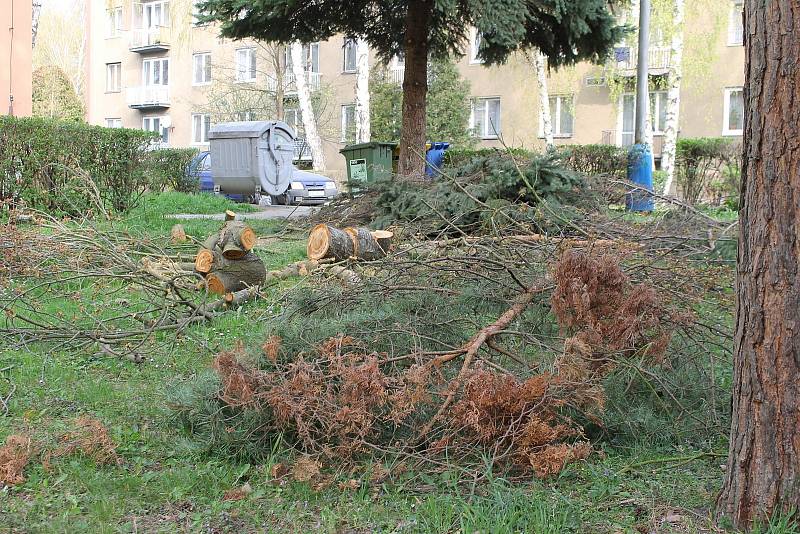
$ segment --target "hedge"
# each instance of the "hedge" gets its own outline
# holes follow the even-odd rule
[[[195,174],[186,172],[191,161],[198,152],[195,148],[164,148],[150,151],[145,160],[146,171],[150,189],[156,191],[172,190],[187,193],[197,192],[199,188],[199,182]]]
[[[115,129],[43,118],[17,118],[4,116],[0,118],[0,199],[46,211],[54,215],[86,216],[101,211],[123,212],[134,206],[148,186],[146,163],[148,151],[156,137],[155,133],[129,129]]]
[[[566,166],[575,171],[589,176],[600,175],[605,175],[620,178],[626,177],[628,152],[628,148],[607,144],[593,144],[579,145],[560,145],[556,150],[561,154]]]
[[[738,139],[717,137],[713,138],[687,138],[679,139],[676,146],[676,180],[684,200],[692,205],[703,198],[719,202],[730,200],[735,203],[738,198],[741,168],[741,144]]]

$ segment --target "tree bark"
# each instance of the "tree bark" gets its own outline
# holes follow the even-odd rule
[[[662,170],[666,171],[667,176],[663,191],[663,195],[670,195],[674,181],[676,149],[679,121],[682,73],[683,40],[684,24],[684,0],[674,0],[673,15],[673,29],[674,33],[671,40],[670,63],[667,98],[666,120],[661,165]]]
[[[357,63],[356,84],[356,143],[362,143],[369,142],[371,137],[369,79],[370,75],[369,54],[369,47],[366,41],[358,38],[356,46]]]
[[[324,170],[326,165],[320,136],[318,132],[316,120],[313,110],[308,82],[306,66],[307,61],[303,54],[303,45],[297,40],[291,46],[292,67],[297,91],[298,105],[300,109],[304,132],[306,141],[311,151],[313,170]]]
[[[403,86],[402,126],[398,167],[398,174],[404,177],[422,179],[425,169],[426,117],[426,100],[428,88],[427,77],[427,70],[429,46],[429,24],[433,6],[433,0],[414,0],[409,3],[405,21],[404,49],[405,53],[405,68]]]
[[[312,260],[320,260],[326,258],[332,258],[338,261],[347,259],[353,256],[354,249],[352,240],[349,235],[344,231],[328,225],[320,224],[314,227],[310,232],[307,247],[307,256]]]
[[[221,294],[232,293],[249,287],[258,286],[264,283],[266,276],[266,270],[262,260],[255,254],[250,252],[236,261],[229,261],[223,264],[215,264],[213,270],[207,275],[206,279],[210,293]]]
[[[542,126],[542,132],[547,150],[554,146],[554,138],[552,128],[552,117],[549,102],[549,95],[547,83],[546,70],[547,57],[539,51],[533,53],[532,58],[536,72],[540,103],[540,119]]]
[[[737,279],[737,306],[735,336],[733,411],[729,455],[724,485],[717,502],[717,514],[728,517],[738,528],[748,528],[754,520],[791,508],[800,508],[800,324],[800,271],[800,128],[800,2],[796,0],[744,0],[745,22],[744,155]]]
[[[350,227],[343,229],[350,237],[353,243],[353,255],[359,259],[367,261],[373,261],[385,257],[386,253],[372,233],[369,228],[361,227]]]

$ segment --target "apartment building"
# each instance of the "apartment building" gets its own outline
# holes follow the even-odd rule
[[[88,21],[89,50],[87,66],[87,121],[111,127],[141,128],[158,132],[166,145],[208,147],[208,130],[213,122],[229,120],[283,119],[295,126],[301,126],[295,98],[294,80],[285,48],[249,41],[233,41],[220,38],[215,27],[196,23],[191,0],[91,0]],[[718,14],[702,13],[687,19],[684,76],[680,110],[679,134],[683,137],[741,135],[743,111],[742,91],[744,56],[742,45],[741,0],[729,0],[722,25]],[[635,47],[619,46],[606,66],[583,64],[549,73],[548,85],[553,129],[557,144],[590,143],[632,144],[633,138]],[[471,85],[472,109],[469,125],[481,146],[520,146],[539,149],[543,144],[537,84],[533,67],[523,54],[514,55],[504,66],[483,66],[477,54],[481,36],[474,33],[457,67]],[[346,162],[339,152],[355,128],[355,45],[339,36],[326,41],[304,45],[303,58],[317,113],[327,167],[333,177],[341,177]],[[660,156],[666,112],[665,78],[669,75],[671,55],[668,45],[654,41],[650,51],[651,99],[654,154]],[[389,78],[401,84],[405,67],[401,57],[386,65]],[[311,159],[302,139],[295,150],[297,159]]]
[[[2,0],[0,6],[0,53],[0,115],[29,116],[32,111],[32,0]]]

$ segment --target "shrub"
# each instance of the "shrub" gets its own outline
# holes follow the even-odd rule
[[[586,145],[570,145],[562,146],[557,149],[562,155],[565,165],[572,170],[588,175],[606,175],[618,178],[624,178],[626,174],[628,151],[625,147],[605,144],[588,144]]]
[[[193,157],[197,154],[197,150],[192,148],[165,148],[152,151],[148,153],[145,162],[150,190],[162,192],[168,189],[180,192],[190,193],[199,191],[199,181],[195,175],[187,175],[186,171]]]
[[[0,117],[0,199],[20,203],[58,215],[86,215],[101,211],[123,212],[134,206],[147,187],[144,160],[156,134],[139,130],[125,129],[114,129],[49,119]]]
[[[741,165],[740,144],[729,138],[688,138],[678,140],[676,150],[676,179],[684,200],[691,204],[695,204],[705,195],[717,196],[716,200],[720,201],[722,195],[735,195],[738,190],[738,185]]]
[[[504,149],[492,148],[471,149],[455,148],[451,148],[444,153],[443,168],[457,168],[470,162],[477,159],[495,156],[496,157],[506,155],[519,158],[533,158],[534,152],[519,148]]]

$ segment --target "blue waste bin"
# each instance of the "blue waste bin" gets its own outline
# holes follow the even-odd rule
[[[628,157],[627,174],[629,180],[641,188],[633,190],[626,194],[626,209],[630,211],[643,212],[652,212],[654,208],[654,198],[652,194],[653,189],[652,170],[653,161],[649,146],[644,144],[636,144],[631,147]]]
[[[426,153],[426,174],[429,176],[434,176],[443,164],[445,151],[449,149],[450,143],[446,142],[432,142],[430,145]]]

